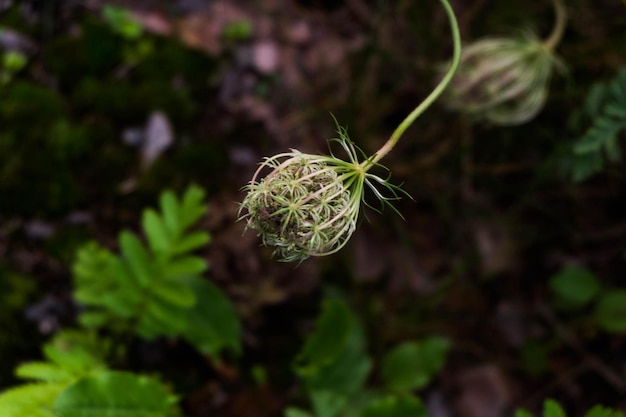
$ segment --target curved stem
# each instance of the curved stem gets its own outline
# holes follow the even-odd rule
[[[555,24],[551,34],[544,42],[544,47],[550,51],[554,49],[559,43],[561,39],[565,29],[567,17],[565,6],[562,0],[552,0],[556,16],[555,20]]]
[[[461,50],[461,43],[458,25],[454,12],[448,1],[449,0],[440,0],[445,9],[448,16],[451,28],[454,48],[452,61],[448,70],[444,77],[431,93],[400,123],[386,143],[375,153],[373,157],[360,163],[365,172],[372,167],[390,151],[396,144],[402,135],[407,129],[441,94],[450,82],[459,65]]]

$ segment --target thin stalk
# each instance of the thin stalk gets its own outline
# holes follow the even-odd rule
[[[454,48],[452,61],[448,70],[444,77],[426,99],[425,99],[401,122],[384,145],[375,153],[374,157],[362,162],[361,166],[364,171],[367,171],[386,155],[396,144],[407,129],[443,92],[450,82],[459,65],[461,52],[461,43],[458,25],[454,12],[448,1],[449,0],[440,0],[448,16],[451,28]]]
[[[562,0],[552,0],[555,12],[555,24],[553,28],[552,32],[548,38],[544,42],[544,46],[548,51],[552,51],[559,43],[563,35],[566,26],[567,14],[565,6]]]

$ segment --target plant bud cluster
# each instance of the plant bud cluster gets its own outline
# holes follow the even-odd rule
[[[295,151],[290,153],[280,154],[265,160],[247,187],[247,194],[240,208],[248,213],[241,217],[247,219],[247,228],[257,230],[264,244],[275,247],[275,253],[285,261],[303,260],[310,256],[321,256],[332,253],[342,247],[356,228],[356,219],[358,215],[358,204],[354,206],[350,190],[345,185],[330,157],[306,154]],[[272,168],[271,172],[258,182],[257,178],[264,168]]]

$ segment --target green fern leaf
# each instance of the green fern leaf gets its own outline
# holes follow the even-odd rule
[[[338,357],[345,347],[351,330],[353,326],[353,321],[350,312],[344,304],[336,300],[325,300],[322,306],[322,311],[317,320],[315,331],[310,334],[301,350],[295,359],[294,366],[297,372],[302,376],[314,374],[324,367],[331,363]]]
[[[172,337],[180,335],[184,332],[187,327],[187,321],[186,319],[187,309],[178,308],[169,303],[154,299],[149,303],[145,309],[145,314],[141,316],[137,329],[138,333],[146,339],[150,339],[156,336],[165,336]],[[156,334],[146,330],[145,323],[148,322],[150,327],[156,325],[160,326],[161,331]]]
[[[615,118],[620,118],[626,120],[626,107],[623,107],[616,104],[618,103],[609,103],[606,107],[605,111],[607,115],[612,117]]]
[[[223,350],[240,351],[240,333],[239,322],[230,302],[217,288],[199,278],[207,268],[207,263],[201,258],[190,253],[208,243],[210,238],[207,232],[187,230],[206,213],[203,190],[192,185],[180,198],[170,191],[162,192],[160,199],[160,210],[148,209],[143,212],[142,225],[148,245],[143,243],[137,235],[128,231],[120,233],[119,240],[120,256],[115,255],[93,243],[80,249],[74,267],[77,300],[88,307],[78,320],[89,329],[107,326],[120,330],[134,329],[140,337],[150,339],[161,336],[184,336],[203,353],[216,355]]]
[[[167,336],[172,337],[176,335],[169,329],[164,327],[163,323],[152,315],[145,315],[137,326],[136,333],[141,337],[147,340],[151,340],[163,336]]]
[[[591,88],[588,94],[583,108],[587,118],[591,119],[592,123],[583,136],[572,145],[570,153],[566,155],[562,165],[562,171],[574,181],[583,180],[605,168],[606,160],[614,162],[620,160],[622,154],[619,143],[620,136],[626,129],[626,68],[623,68],[614,79],[607,83],[598,83]]]
[[[111,280],[113,284],[112,288],[108,293],[109,295],[124,298],[129,305],[136,305],[141,303],[145,297],[145,293],[147,286],[141,283],[132,271],[127,262],[125,262],[120,258],[114,258],[109,265],[107,272],[103,278]]]
[[[127,265],[116,257],[109,266],[108,273],[102,276],[111,280],[115,285],[108,291],[101,293],[98,301],[91,303],[93,306],[105,308],[107,313],[113,319],[118,318],[131,319],[138,313],[141,303],[145,297],[144,293],[148,291],[137,282]]]
[[[104,366],[103,360],[81,346],[58,346],[58,343],[49,343],[43,346],[44,356],[51,362],[69,373],[71,377],[77,377],[96,369],[100,368]],[[42,379],[40,375],[38,379]]]
[[[309,413],[310,412],[298,408],[292,407],[288,407],[285,411],[284,415],[286,416],[284,417],[313,417],[313,415]]]
[[[167,251],[172,245],[173,237],[167,227],[164,220],[152,209],[149,209],[144,212],[142,220],[142,225],[143,229],[146,234],[149,244],[153,253],[162,253]]]
[[[51,412],[52,404],[59,393],[68,386],[84,376],[104,369],[104,364],[100,357],[94,353],[93,347],[76,343],[78,340],[87,341],[88,337],[80,337],[73,333],[59,333],[52,342],[44,345],[43,352],[48,362],[34,362],[23,364],[16,369],[16,375],[21,378],[40,381],[35,383],[28,383],[8,390],[0,394],[0,416],[5,417],[52,417],[58,415]]]
[[[197,277],[190,277],[186,280],[187,284],[197,296],[196,306],[188,312],[188,321],[189,325],[184,335],[200,352],[210,355],[216,355],[225,350],[229,350],[235,354],[241,354],[241,327],[235,310],[231,302],[218,287],[207,281]]]
[[[66,417],[91,417],[96,416],[119,417],[170,417],[179,416],[180,412],[175,405],[177,400],[161,383],[154,379],[125,372],[115,371],[104,371],[80,379],[60,393],[54,402],[53,409],[56,414]]]
[[[543,406],[543,417],[566,417],[565,412],[560,404],[556,401],[552,399],[545,399]]]
[[[185,309],[193,306],[196,302],[196,297],[193,291],[185,285],[172,280],[165,280],[151,288],[151,291],[153,295],[164,302],[176,307],[185,308]]]
[[[132,233],[124,230],[120,235],[119,239],[119,243],[122,254],[128,265],[134,277],[138,279],[138,281],[142,287],[147,287],[153,279],[155,274],[151,267],[152,261],[148,253],[139,239]]]
[[[206,208],[203,203],[205,194],[203,190],[196,186],[191,186],[184,194],[180,210],[180,219],[181,231],[186,229],[202,217],[206,212]]]
[[[87,329],[97,329],[103,326],[107,323],[109,318],[105,312],[101,311],[86,311],[81,314],[78,319],[81,326]]]
[[[0,415],[3,417],[58,417],[51,409],[54,401],[58,394],[65,388],[65,384],[48,384],[32,383],[9,389],[0,395]]]
[[[170,236],[177,238],[183,228],[180,226],[181,222],[181,216],[178,201],[175,196],[171,191],[166,191],[161,195],[160,204],[165,225]]]
[[[406,395],[401,396],[388,396],[372,401],[365,410],[362,417],[426,417],[427,415],[425,407],[417,397]]]
[[[624,417],[624,414],[622,412],[606,407],[600,405],[596,405],[585,414],[585,417]]]
[[[173,249],[173,255],[177,255],[192,251],[197,249],[209,243],[210,239],[208,233],[200,232],[194,232],[181,237],[181,238]]]
[[[23,379],[29,379],[38,380],[49,383],[62,383],[72,379],[72,373],[60,366],[55,364],[44,362],[31,362],[19,366],[15,371],[15,375]]]
[[[107,315],[106,321],[99,317],[98,321],[103,321],[104,324],[108,324],[113,320],[113,317],[120,319],[132,320],[138,313],[140,303],[129,299],[129,294],[104,294],[102,297],[102,306],[107,309],[105,314]],[[96,321],[92,322],[96,324]]]
[[[108,293],[114,285],[107,272],[111,264],[115,259],[114,255],[94,242],[89,242],[78,250],[76,258],[73,267],[74,281],[77,289],[75,295],[77,301],[87,304],[98,303],[102,294]]]
[[[205,261],[200,258],[191,256],[186,256],[175,259],[163,266],[163,272],[166,277],[177,277],[196,276],[206,271],[207,265]]]

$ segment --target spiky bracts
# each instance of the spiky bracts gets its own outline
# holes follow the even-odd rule
[[[332,158],[301,153],[295,150],[289,153],[279,154],[265,160],[246,189],[248,193],[241,206],[246,211],[247,227],[257,230],[264,244],[275,247],[275,253],[285,261],[301,260],[311,256],[322,256],[335,252],[343,246],[355,229],[360,201],[352,199],[352,193],[340,177],[333,163]],[[264,168],[272,168],[271,172],[261,180],[256,180]]]
[[[300,261],[312,256],[324,256],[338,251],[345,245],[356,228],[361,204],[364,200],[365,185],[372,190],[375,196],[382,204],[391,206],[390,201],[400,198],[398,193],[403,191],[385,180],[366,171],[372,167],[381,165],[370,163],[372,158],[359,161],[360,152],[349,139],[345,130],[340,128],[337,141],[348,155],[348,161],[333,156],[305,154],[295,150],[266,158],[260,165],[249,184],[245,188],[247,194],[240,207],[240,218],[247,221],[246,229],[256,229],[264,245],[275,247],[274,253],[284,261]],[[386,196],[381,188],[389,190]],[[265,177],[260,177],[269,170]]]

